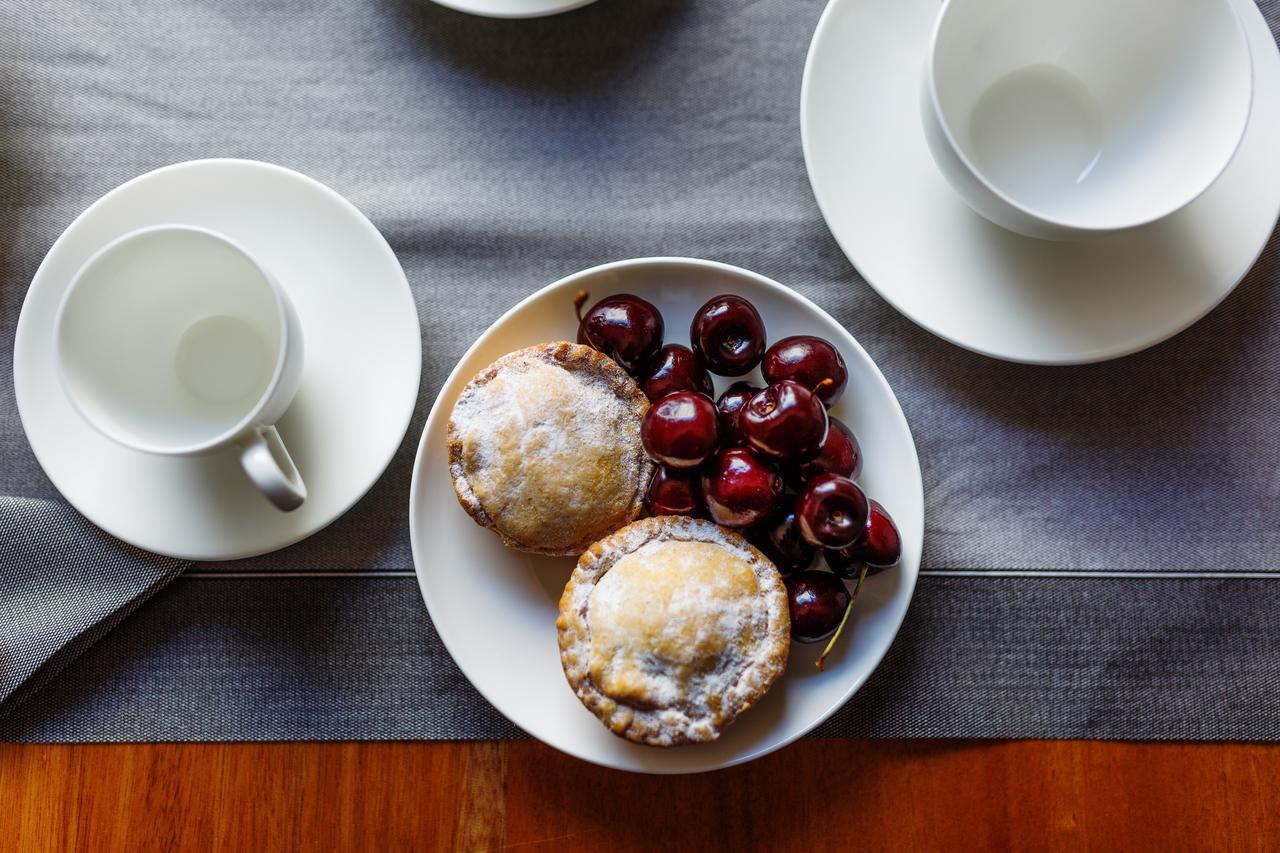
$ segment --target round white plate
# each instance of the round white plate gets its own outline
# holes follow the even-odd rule
[[[923,137],[919,98],[931,28],[939,8],[938,0],[832,0],[821,18],[809,52],[802,89],[801,122],[806,163],[816,199],[837,242],[865,279],[893,306],[929,331],[968,349],[1010,361],[1052,364],[1082,363],[1118,357],[1155,344],[1186,328],[1225,298],[1257,259],[1280,214],[1280,58],[1266,22],[1252,0],[1234,0],[1248,31],[1255,70],[1255,98],[1249,127],[1234,160],[1212,188],[1174,216],[1133,232],[1080,243],[1055,243],[1021,237],[991,224],[968,208],[938,171]]]
[[[590,4],[596,0],[434,0],[439,4],[460,11],[482,16],[498,18],[530,18],[547,16],[569,11]]]
[[[414,558],[422,593],[441,639],[467,677],[498,710],[533,736],[571,755],[609,767],[655,773],[700,772],[747,761],[784,746],[819,724],[852,696],[880,661],[900,627],[915,586],[923,537],[923,498],[919,463],[907,423],[892,391],[863,348],[827,314],[800,295],[762,276],[734,267],[705,261],[655,258],[617,262],[581,272],[542,289],[507,312],[467,352],[444,385],[431,411],[418,451],[412,487],[410,521]],[[618,292],[635,293],[653,302],[664,314],[668,342],[686,343],[693,312],[713,295],[730,291],[752,300],[764,317],[770,341],[798,333],[816,334],[833,342],[842,352],[850,372],[848,391],[832,411],[854,429],[866,457],[862,485],[888,508],[900,527],[904,546],[902,567],[867,580],[852,619],[823,673],[815,669],[818,647],[794,645],[787,672],[765,697],[713,743],[669,749],[640,746],[614,736],[584,708],[568,686],[560,664],[555,626],[558,601],[574,565],[573,559],[535,557],[505,549],[494,534],[475,525],[457,504],[447,466],[446,427],[456,397],[470,378],[502,354],[538,342],[575,339],[574,295],[579,288],[587,288],[595,299]],[[728,383],[717,378],[717,392]]]
[[[32,280],[18,323],[14,357],[16,399],[24,430],[47,476],[72,505],[102,529],[140,548],[185,559],[218,560],[257,555],[289,545],[323,528],[352,506],[378,479],[401,442],[415,405],[421,370],[421,342],[416,307],[400,264],[379,232],[354,206],[323,184],[282,167],[245,160],[201,160],[169,166],[138,177],[107,194],[82,213],[55,242]],[[290,514],[277,511],[249,484],[234,454],[184,459],[155,456],[123,448],[97,432],[72,407],[61,386],[54,366],[54,320],[59,301],[76,270],[91,254],[117,236],[140,227],[161,223],[185,223],[213,228],[239,241],[269,268],[289,293],[301,321],[306,351],[302,387],[278,428],[306,481],[310,495],[303,506]]]

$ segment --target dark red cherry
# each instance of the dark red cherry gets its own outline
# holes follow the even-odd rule
[[[642,298],[629,294],[619,294],[601,299],[580,316],[579,339],[613,359],[632,375],[636,375],[661,347],[664,334],[664,321],[657,308]],[[583,290],[574,302],[577,309],[589,297]]]
[[[864,562],[868,568],[868,577],[897,564],[901,557],[901,537],[895,523],[881,504],[870,499],[868,519],[864,536],[860,541],[847,548],[827,553],[827,561],[832,570],[843,577],[856,577]]]
[[[738,296],[726,294],[712,298],[695,313],[690,332],[692,348],[712,372],[724,376],[738,376],[748,373],[758,364],[765,350],[766,336],[764,324],[758,312],[750,302]]]
[[[784,380],[793,380],[810,389],[815,389],[825,405],[829,408],[841,397],[846,387],[848,376],[847,367],[839,351],[826,340],[814,336],[800,335],[785,338],[774,343],[766,352],[761,363],[761,370],[767,382],[771,384]]]
[[[680,515],[699,518],[705,517],[706,513],[701,491],[700,474],[696,471],[680,471],[658,466],[650,482],[646,497],[646,506],[651,515]]]
[[[681,470],[696,468],[716,451],[718,443],[718,417],[716,409],[709,397],[698,392],[678,391],[664,397],[648,409],[641,422],[641,436],[644,447],[650,458],[662,465]]]
[[[860,574],[864,564],[856,555],[857,545],[844,549],[823,550],[824,560],[832,573],[843,579],[856,579]],[[872,570],[868,567],[868,576],[874,574]]]
[[[662,347],[643,369],[640,386],[651,402],[656,402],[668,394],[679,390],[697,391],[711,397],[714,392],[712,380],[699,358],[688,348],[679,344],[669,344]]]
[[[739,528],[755,524],[767,516],[775,509],[783,492],[782,480],[773,465],[747,448],[729,448],[716,454],[702,470],[702,488],[708,511],[713,520],[726,527]]]
[[[720,443],[722,447],[741,446],[746,442],[739,428],[738,417],[741,410],[752,396],[762,389],[745,381],[738,381],[729,386],[721,395],[716,405],[719,415]]]
[[[858,477],[862,468],[862,454],[856,438],[851,430],[842,422],[834,417],[829,417],[829,427],[827,435],[816,457],[798,466],[789,466],[785,473],[788,484],[799,491],[803,488],[803,484],[825,473],[833,473],[853,479]]]
[[[785,577],[784,581],[788,594],[792,639],[802,643],[816,643],[832,635],[840,625],[851,597],[843,582],[835,576],[827,572],[811,570]]]
[[[807,568],[812,562],[816,551],[801,535],[798,528],[794,511],[784,507],[782,511],[777,512],[751,528],[746,533],[748,539],[771,560],[781,573],[788,574]]]
[[[828,417],[824,406],[819,398],[807,388],[795,382],[784,380],[760,391],[749,400],[739,413],[738,426],[750,447],[775,459],[802,461],[815,457],[819,452],[828,432]]]
[[[862,544],[862,556],[869,566],[879,569],[887,568],[897,564],[902,556],[901,536],[892,518],[880,503],[871,499],[868,523],[864,540]]]
[[[824,474],[813,480],[796,499],[795,510],[800,531],[805,540],[816,547],[828,549],[841,549],[856,544],[865,534],[869,516],[869,503],[863,491],[851,479],[835,474]]]

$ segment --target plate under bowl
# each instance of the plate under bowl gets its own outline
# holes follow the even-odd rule
[[[896,309],[932,333],[967,349],[1000,359],[1037,364],[1075,364],[1116,358],[1152,346],[1187,328],[1223,300],[1251,268],[1268,241],[1280,212],[1280,97],[1280,58],[1272,34],[1253,0],[1233,0],[1247,31],[1254,65],[1255,97],[1249,124],[1236,155],[1218,180],[1200,198],[1160,222],[1122,233],[1075,242],[1056,242],[1024,237],[991,224],[969,208],[940,173],[926,145],[919,104],[920,81],[939,3],[935,0],[832,0],[820,19],[808,55],[801,91],[801,134],[806,164],[817,203],[836,241],[865,280]]]

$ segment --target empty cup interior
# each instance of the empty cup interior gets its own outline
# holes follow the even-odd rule
[[[240,427],[271,387],[281,354],[284,321],[277,295],[261,270],[237,247],[210,233],[182,228],[163,228],[134,234],[106,248],[86,265],[70,288],[60,315],[57,344],[65,388],[83,414],[101,430],[124,443],[161,452],[178,452],[216,441]]]
[[[1014,204],[1055,222],[1085,228],[1119,228],[1151,221],[1182,206],[1208,187],[1228,164],[1247,124],[1252,92],[1251,62],[1243,29],[1228,0],[950,0],[939,22],[930,72],[939,110],[954,143],[979,178]]]

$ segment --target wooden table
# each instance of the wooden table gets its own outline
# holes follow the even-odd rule
[[[805,741],[744,767],[693,777],[644,777],[597,769],[535,743],[0,746],[0,850],[334,850],[700,850],[1062,849],[1263,850],[1280,846],[1280,746],[1073,742]]]

